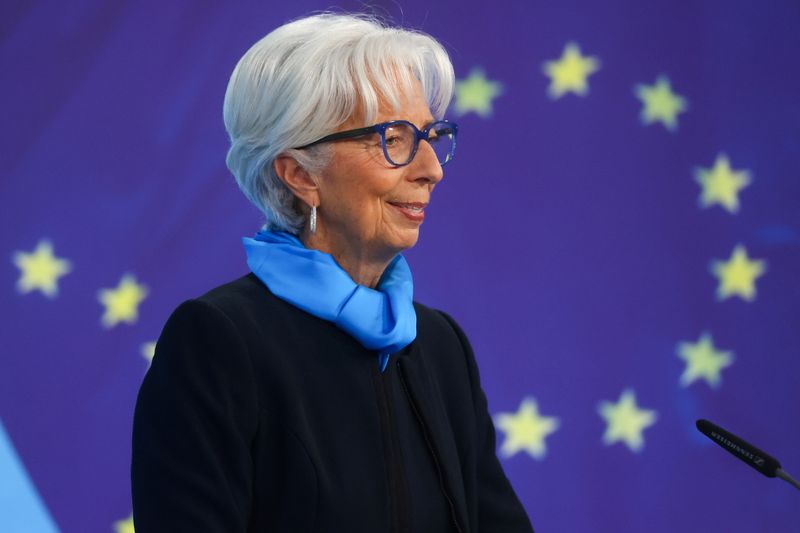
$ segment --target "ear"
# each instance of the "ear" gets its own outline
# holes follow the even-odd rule
[[[281,180],[292,192],[296,197],[309,206],[319,206],[319,188],[313,176],[292,157],[286,154],[280,154],[274,161],[274,169],[277,175]]]

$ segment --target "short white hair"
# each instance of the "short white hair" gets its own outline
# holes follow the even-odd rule
[[[453,67],[443,46],[430,36],[417,31],[389,26],[370,16],[324,13],[299,19],[279,27],[254,44],[238,62],[227,86],[223,112],[225,126],[231,141],[226,163],[244,194],[265,214],[268,228],[297,234],[305,222],[297,208],[295,197],[275,173],[274,164],[276,157],[284,153],[293,156],[309,172],[318,173],[328,161],[329,146],[320,145],[304,150],[293,149],[308,144],[332,132],[360,109],[364,112],[365,126],[373,123],[378,113],[379,98],[384,98],[398,112],[402,96],[410,93],[416,80],[420,83],[433,117],[442,119],[452,96],[454,81]]]

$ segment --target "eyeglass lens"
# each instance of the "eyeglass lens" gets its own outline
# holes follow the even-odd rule
[[[416,137],[416,133],[410,125],[401,123],[385,128],[385,139],[386,153],[392,164],[403,165],[409,163],[414,152]],[[433,148],[440,164],[445,164],[452,158],[454,145],[454,131],[447,123],[438,123],[433,125],[428,137],[428,141]]]

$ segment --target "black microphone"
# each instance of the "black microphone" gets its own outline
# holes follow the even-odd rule
[[[724,449],[749,465],[764,475],[771,478],[780,477],[800,490],[800,483],[783,470],[779,461],[765,452],[743,440],[739,437],[704,419],[696,420],[696,428]]]

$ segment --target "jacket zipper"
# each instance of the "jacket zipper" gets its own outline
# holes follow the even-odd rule
[[[409,522],[410,514],[408,495],[408,488],[403,467],[396,427],[394,418],[392,401],[385,382],[386,376],[384,372],[373,374],[376,391],[384,443],[384,457],[387,468],[387,472],[390,495],[391,531],[395,533],[405,533],[412,530]]]
[[[416,403],[408,387],[406,375],[399,361],[397,361],[396,365],[398,369],[401,384],[406,395],[410,403],[415,416],[421,427],[425,441],[429,451],[432,455],[439,479],[440,488],[449,506],[452,521],[458,533],[464,533],[458,521],[454,503],[445,486],[444,476],[440,461],[433,445],[429,430],[423,419]]]

